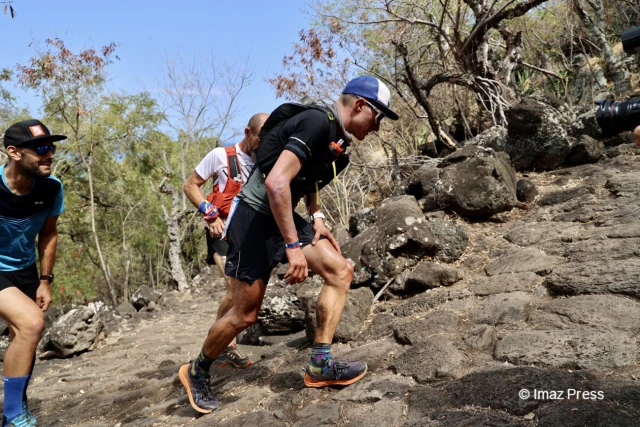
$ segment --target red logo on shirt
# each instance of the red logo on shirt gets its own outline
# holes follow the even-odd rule
[[[30,126],[29,129],[34,137],[43,136],[45,135],[45,133],[41,125],[35,125],[34,126]]]

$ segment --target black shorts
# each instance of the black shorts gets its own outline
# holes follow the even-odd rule
[[[11,287],[15,287],[22,291],[26,295],[34,301],[36,300],[36,293],[40,283],[40,281],[36,265],[35,263],[24,269],[12,271],[0,271],[0,291]]]
[[[260,277],[266,284],[274,267],[280,262],[287,263],[284,240],[274,218],[258,212],[249,206],[245,201],[241,200],[231,218],[227,230],[227,239],[229,246],[225,268],[226,275],[251,284]],[[311,243],[315,233],[310,223],[305,220],[298,214],[294,212],[293,217],[300,243],[303,247]]]
[[[221,256],[226,257],[229,245],[227,241],[222,239],[217,239],[211,236],[209,229],[205,227],[205,231],[207,244],[207,254],[206,263],[210,265],[215,264],[214,257],[214,252]]]

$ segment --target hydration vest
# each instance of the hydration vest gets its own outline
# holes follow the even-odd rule
[[[336,149],[336,120],[332,111],[325,107],[313,104],[291,103],[285,103],[276,108],[271,114],[264,124],[259,135],[261,140],[257,153],[256,163],[265,178],[272,169],[288,141],[283,138],[281,134],[282,129],[289,119],[305,111],[312,109],[322,111],[330,123],[330,133],[326,148],[320,158],[314,158],[305,167],[307,178],[299,175],[292,180],[291,187],[294,192],[302,194],[317,192],[328,183],[349,164],[349,156],[344,152],[347,144]]]
[[[221,218],[228,218],[232,200],[240,191],[243,183],[241,170],[235,145],[225,147],[227,157],[228,175],[226,184],[223,192],[220,192],[218,183],[214,186],[212,191],[207,197],[207,201],[218,207]]]

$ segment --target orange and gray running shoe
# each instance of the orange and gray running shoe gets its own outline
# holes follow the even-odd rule
[[[189,372],[191,363],[182,365],[179,370],[179,378],[182,384],[185,388],[187,392],[191,406],[197,411],[201,413],[208,413],[221,409],[221,404],[219,401],[214,395],[210,388],[210,378],[208,377],[203,379],[193,378]]]
[[[342,361],[331,359],[323,373],[317,375],[310,372],[307,366],[304,382],[307,387],[323,387],[337,385],[349,385],[359,380],[365,376],[367,372],[367,363],[358,361]]]
[[[251,365],[252,361],[238,350],[235,344],[232,344],[225,349],[218,357],[214,362],[214,365],[219,367],[230,366],[243,369]]]

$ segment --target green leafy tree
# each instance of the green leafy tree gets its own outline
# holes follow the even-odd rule
[[[145,265],[152,262],[149,255],[161,245],[161,225],[157,220],[160,216],[160,209],[155,201],[151,184],[154,174],[158,177],[157,152],[154,144],[162,144],[166,137],[156,130],[162,117],[153,99],[146,93],[136,95],[116,94],[103,94],[107,68],[114,56],[115,44],[105,46],[100,52],[90,49],[74,53],[66,47],[62,40],[47,40],[48,50],[37,54],[28,64],[18,67],[18,79],[23,86],[37,90],[41,93],[47,123],[59,132],[64,132],[69,138],[59,143],[62,149],[54,168],[54,174],[60,177],[65,185],[67,212],[61,218],[61,231],[70,241],[61,240],[63,264],[70,276],[60,281],[61,291],[101,296],[105,296],[114,304],[129,297],[132,272],[138,277],[147,277]],[[93,286],[99,282],[104,286]]]

